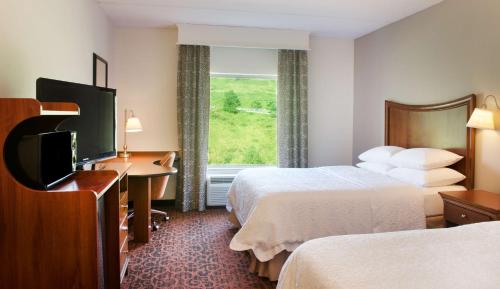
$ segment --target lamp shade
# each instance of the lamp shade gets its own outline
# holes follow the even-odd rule
[[[126,132],[140,132],[143,130],[142,125],[138,117],[131,117],[127,119],[126,126]]]
[[[467,124],[467,127],[473,128],[486,129],[495,129],[494,118],[494,116],[493,111],[487,110],[485,109],[475,108]]]

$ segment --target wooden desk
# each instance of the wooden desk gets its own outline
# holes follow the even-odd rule
[[[129,200],[134,201],[134,241],[141,242],[149,242],[151,234],[151,180],[155,177],[160,177],[168,175],[173,175],[177,173],[177,168],[166,168],[153,163],[163,157],[163,153],[151,152],[132,152],[132,156],[128,159],[120,158],[113,159],[107,162],[121,162],[130,163],[131,166],[128,172],[129,182]]]

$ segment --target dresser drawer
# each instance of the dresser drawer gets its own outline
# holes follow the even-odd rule
[[[445,202],[444,207],[444,218],[449,222],[459,225],[469,224],[488,221],[490,221],[493,219],[490,216],[459,206],[449,202]]]

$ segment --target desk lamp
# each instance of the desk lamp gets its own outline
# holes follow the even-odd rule
[[[123,152],[119,154],[119,157],[123,158],[127,158],[131,156],[131,154],[126,150],[128,149],[127,144],[127,133],[140,132],[143,130],[142,125],[139,119],[140,118],[135,117],[133,110],[128,111],[130,110],[125,109],[125,114],[124,139]]]

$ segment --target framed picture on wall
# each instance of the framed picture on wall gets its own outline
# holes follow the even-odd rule
[[[96,86],[108,88],[108,65],[107,61],[95,53],[93,53],[93,85]]]

